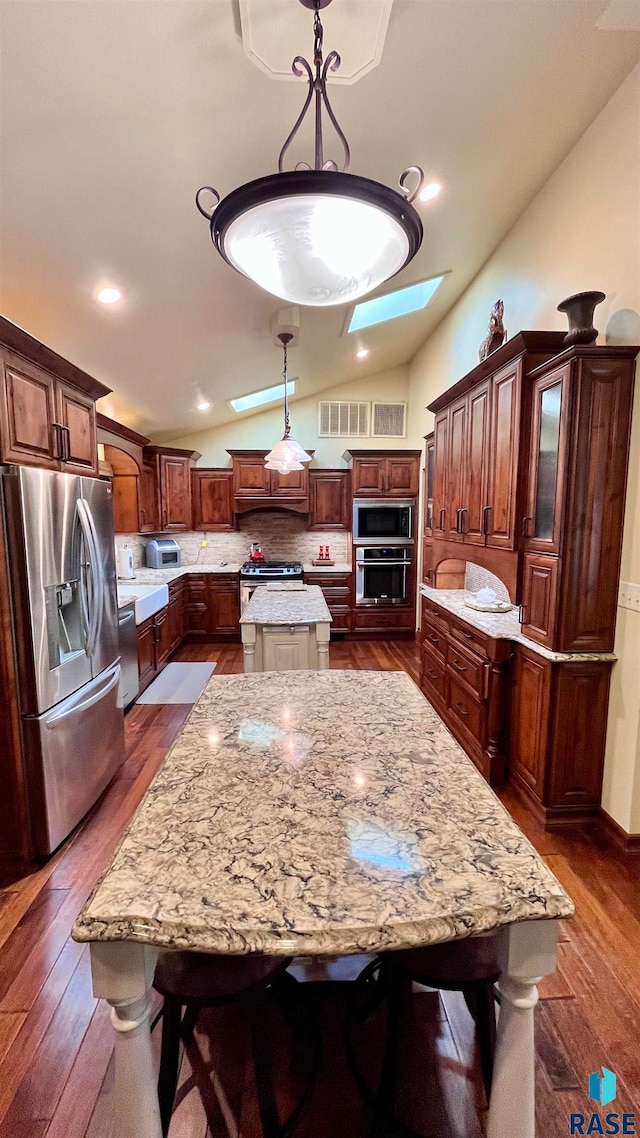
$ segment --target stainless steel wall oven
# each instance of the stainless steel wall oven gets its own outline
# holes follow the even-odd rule
[[[409,574],[412,564],[413,551],[411,547],[385,546],[361,547],[356,549],[356,605],[363,606],[398,604],[408,604]]]

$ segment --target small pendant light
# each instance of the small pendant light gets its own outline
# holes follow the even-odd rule
[[[288,344],[294,338],[290,332],[282,332],[277,335],[283,346],[284,418],[284,433],[282,438],[266,456],[265,469],[275,470],[282,474],[287,474],[295,470],[304,469],[303,464],[311,461],[311,455],[307,454],[298,443],[290,437],[290,420],[288,402],[288,359],[287,354]]]

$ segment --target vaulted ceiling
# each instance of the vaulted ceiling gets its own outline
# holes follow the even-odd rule
[[[113,388],[104,410],[139,430],[167,439],[233,417],[226,399],[277,382],[281,363],[268,330],[271,316],[283,304],[232,271],[214,252],[205,222],[195,209],[194,192],[203,183],[215,185],[223,195],[244,181],[275,171],[278,152],[300,109],[304,91],[300,83],[271,80],[243,51],[239,0],[3,0],[0,13],[0,311]],[[395,185],[403,168],[416,163],[444,186],[440,197],[420,207],[426,234],[416,260],[393,282],[396,286],[447,271],[446,280],[429,309],[361,335],[345,334],[346,309],[303,309],[300,345],[292,354],[291,374],[299,376],[298,396],[407,361],[472,279],[489,254],[636,63],[640,55],[640,31],[620,30],[605,0],[394,0],[380,63],[357,82],[333,88],[333,105],[352,146],[352,171]],[[358,42],[362,4],[355,0],[336,0],[323,13],[326,49],[337,48],[345,58]],[[311,14],[304,11],[300,42],[297,0],[259,0],[291,37],[290,55],[311,50]],[[97,304],[93,294],[102,283],[118,285],[124,300],[110,308]],[[363,362],[354,353],[363,343],[371,350]],[[195,406],[204,399],[213,405],[204,416]]]

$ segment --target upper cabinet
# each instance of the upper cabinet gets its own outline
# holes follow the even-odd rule
[[[527,371],[556,353],[564,343],[562,333],[522,333],[506,344],[428,407],[435,412],[434,440],[435,458],[433,518],[434,536],[450,543],[516,551],[519,543],[518,518],[518,478],[522,424],[523,379]]]
[[[434,437],[433,515],[431,567],[450,558],[476,561],[497,574],[508,586],[512,599],[520,602],[524,635],[559,652],[599,652],[613,649],[636,347],[580,346],[565,349],[562,333],[520,333],[429,406],[435,414]]]
[[[266,450],[229,450],[232,460],[232,474],[233,504],[235,513],[241,513],[258,508],[277,507],[306,515],[309,510],[309,471],[306,465],[300,470],[283,475],[276,471],[265,469]]]
[[[193,525],[195,530],[217,532],[234,530],[233,508],[233,473],[231,469],[210,469],[200,468],[192,471],[192,489]]]
[[[319,469],[309,471],[309,529],[350,529],[351,522],[350,507],[350,472],[346,470]]]
[[[114,528],[116,533],[135,533],[182,532],[193,529],[191,483],[192,467],[199,456],[198,452],[191,452],[147,446],[138,449],[136,458],[126,451],[110,443],[105,443],[105,459],[111,467],[113,475]]]
[[[5,320],[0,319],[0,461],[94,476],[98,476],[95,400],[109,390]]]
[[[421,452],[408,450],[396,451],[380,451],[353,450],[345,452],[344,459],[352,464],[352,489],[354,497],[405,498],[414,498],[418,496],[419,486]]]

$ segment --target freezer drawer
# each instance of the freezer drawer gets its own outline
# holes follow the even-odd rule
[[[49,854],[64,840],[95,802],[110,781],[124,759],[124,721],[120,690],[120,661],[41,716],[24,718],[24,726],[33,849],[36,855]]]

